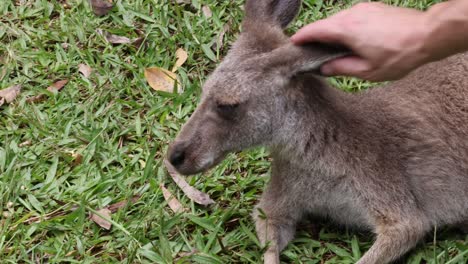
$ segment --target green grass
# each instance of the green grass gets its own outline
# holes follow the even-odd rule
[[[161,162],[168,145],[195,108],[203,81],[227,51],[227,44],[235,39],[242,16],[242,1],[194,1],[192,6],[176,5],[176,1],[136,0],[125,1],[114,0],[115,8],[107,15],[99,18],[93,14],[87,0],[49,1],[44,0],[4,1],[0,1],[0,89],[21,83],[24,89],[15,102],[0,107],[0,204],[2,212],[0,223],[0,260],[5,263],[258,263],[263,253],[254,234],[254,227],[249,215],[268,179],[269,169],[268,153],[262,149],[232,155],[214,170],[188,179],[191,185],[210,194],[217,204],[207,207],[199,206],[188,200],[166,174]],[[320,223],[316,229],[304,224],[297,237],[281,255],[284,263],[353,263],[370,247],[373,238],[368,234],[338,229],[329,223]],[[431,237],[409,254],[408,263],[465,263],[468,257],[468,237],[451,230],[441,230],[435,240]],[[144,80],[143,69],[152,65],[169,69],[174,65],[176,48],[184,48],[189,54],[189,59],[179,72],[185,91],[182,95],[159,94],[151,89]],[[348,7],[351,1],[330,1],[308,0],[299,19],[292,26],[291,32],[308,23]],[[88,219],[89,212],[141,194],[138,202],[124,207],[112,215],[114,225],[109,232]],[[132,38],[144,36],[144,43],[141,47],[109,44],[96,32],[97,28]],[[168,207],[159,188],[162,182],[190,211],[176,216]],[[56,80],[71,80],[59,93],[47,93],[48,97],[43,102],[27,103],[26,98],[40,94]],[[366,89],[371,85],[354,79],[333,79],[334,84],[345,90]],[[231,24],[222,50],[209,51],[226,22]],[[390,1],[402,6],[426,8],[434,1]],[[88,80],[77,71],[79,63],[86,63],[95,70]],[[201,10],[202,5],[209,5],[213,13],[211,18],[204,17]],[[76,162],[73,155],[82,155],[82,162]]]

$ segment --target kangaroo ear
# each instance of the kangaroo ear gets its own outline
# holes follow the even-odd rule
[[[318,43],[312,43],[307,45],[296,47],[298,46],[294,46],[294,48],[299,48],[302,59],[298,59],[292,68],[292,74],[295,75],[302,73],[313,73],[321,75],[321,71],[320,70],[321,66],[328,62],[338,58],[340,58],[352,55],[352,51],[347,48],[343,46],[337,45],[333,45]]]
[[[353,54],[348,48],[341,46],[318,43],[313,43],[301,46],[297,46],[291,43],[271,51],[265,58],[267,60],[262,64],[273,70],[280,70],[284,76],[292,77],[304,73],[311,73],[320,74],[320,69],[322,65],[332,60],[351,55]]]
[[[269,23],[273,25],[279,26],[282,28],[286,28],[289,24],[296,16],[299,12],[302,1],[300,0],[247,0],[245,7],[246,17],[246,21],[253,23]]]

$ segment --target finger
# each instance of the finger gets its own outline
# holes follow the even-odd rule
[[[296,33],[291,37],[291,41],[296,45],[300,45],[311,42],[337,43],[343,43],[344,41],[342,38],[343,34],[341,32],[340,28],[333,23],[328,20],[320,20],[302,28]]]
[[[346,57],[334,60],[327,63],[322,66],[321,69],[322,74],[326,76],[335,76],[339,75],[344,76],[351,76],[360,78],[365,79],[370,79],[371,72],[373,68],[369,62],[361,58],[355,56]]]

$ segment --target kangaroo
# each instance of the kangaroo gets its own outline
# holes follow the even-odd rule
[[[344,92],[330,86],[316,72],[322,64],[343,54],[343,49],[316,44],[305,46],[294,46],[283,31],[300,10],[301,0],[247,0],[241,34],[225,58],[204,84],[200,103],[168,151],[168,160],[181,173],[187,175],[199,173],[216,165],[229,153],[257,146],[265,146],[270,149],[273,160],[271,178],[253,214],[259,240],[268,247],[264,256],[264,263],[280,263],[279,254],[293,238],[296,224],[304,217],[310,214],[332,220],[338,224],[372,231],[377,236],[374,243],[357,264],[379,264],[392,262],[403,255],[436,226],[459,225],[468,226],[468,54],[460,54],[422,67],[400,80],[384,86],[353,94]]]

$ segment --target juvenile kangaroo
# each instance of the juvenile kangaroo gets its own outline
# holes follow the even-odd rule
[[[382,87],[355,94],[345,93],[329,86],[315,72],[325,62],[342,55],[339,50],[321,45],[293,46],[282,31],[298,13],[301,0],[248,0],[245,6],[246,16],[243,23],[243,30],[227,56],[204,85],[200,104],[171,147],[168,154],[169,160],[181,174],[194,174],[208,169],[219,163],[228,153],[256,146],[266,146],[271,149],[273,159],[271,180],[254,212],[258,237],[262,243],[269,246],[264,258],[265,263],[279,263],[279,253],[294,236],[296,223],[307,214],[328,218],[339,224],[370,230],[376,233],[375,243],[357,264],[381,264],[393,261],[415,246],[419,240],[436,226],[467,225],[468,221],[468,54],[463,54],[424,66],[403,79]],[[267,218],[258,215],[260,210]]]

